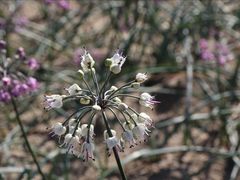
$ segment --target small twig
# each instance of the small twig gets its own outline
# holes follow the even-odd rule
[[[191,135],[190,132],[189,127],[189,123],[191,116],[191,103],[192,95],[193,77],[193,58],[191,54],[191,49],[192,39],[189,37],[187,37],[185,41],[184,48],[184,54],[186,57],[187,64],[186,69],[186,78],[187,82],[186,89],[185,108],[185,126],[184,139],[185,143],[188,143],[188,140]]]
[[[43,180],[45,180],[46,179],[37,160],[35,155],[31,147],[26,134],[22,123],[20,117],[20,115],[18,111],[17,106],[14,99],[13,98],[12,96],[11,101],[14,109],[15,115],[16,113],[16,118],[21,130],[24,139],[28,149],[32,157],[34,162],[37,167],[38,171],[40,174]]]

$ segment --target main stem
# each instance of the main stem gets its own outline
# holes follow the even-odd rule
[[[122,178],[122,180],[126,180],[127,179],[122,166],[121,161],[119,157],[118,153],[115,147],[113,147],[113,150],[116,161]],[[104,122],[106,126],[107,132],[109,136],[109,137],[113,137],[112,133],[111,132],[110,128],[108,124],[106,115],[104,111],[102,109],[102,114],[104,121]]]
[[[43,180],[47,180],[46,179],[37,160],[35,155],[31,147],[29,142],[25,131],[23,125],[21,121],[19,112],[18,111],[17,106],[12,96],[11,100],[12,98],[12,103],[16,116],[17,121],[20,127],[24,139],[28,149],[32,157],[34,162],[37,167],[37,169],[41,176]]]

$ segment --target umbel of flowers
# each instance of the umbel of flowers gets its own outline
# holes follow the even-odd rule
[[[81,69],[77,72],[82,82],[81,86],[75,83],[66,88],[67,93],[64,95],[55,94],[49,95],[45,95],[45,109],[57,108],[61,108],[66,101],[76,101],[81,104],[80,108],[75,110],[63,123],[58,122],[52,126],[51,136],[57,136],[59,141],[60,146],[66,148],[67,152],[82,158],[85,162],[90,159],[94,160],[94,151],[95,147],[94,142],[94,120],[96,115],[100,115],[102,120],[106,127],[103,135],[108,155],[115,151],[123,151],[125,146],[132,147],[146,140],[149,135],[153,122],[149,115],[144,112],[137,112],[134,108],[123,102],[122,98],[131,98],[146,107],[152,109],[154,104],[158,102],[148,93],[143,93],[139,96],[136,96],[125,93],[128,88],[133,88],[137,89],[143,82],[147,80],[147,75],[142,73],[138,73],[133,80],[119,87],[109,85],[109,79],[114,75],[120,73],[126,58],[117,52],[110,58],[106,59],[105,64],[107,68],[105,81],[101,84],[98,81],[94,66],[95,62],[90,54],[86,51],[82,56],[81,65]],[[122,130],[119,133],[110,127],[106,111],[114,116],[116,121],[120,124]],[[93,89],[90,85],[91,81],[93,85]],[[87,81],[87,77],[91,79]]]
[[[0,61],[0,101],[3,102],[8,102],[10,101],[12,97],[19,97],[23,95],[28,94],[34,91],[39,87],[39,83],[38,82],[35,78],[29,75],[29,74],[33,74],[35,70],[39,69],[39,64],[36,59],[32,58],[27,58],[27,57],[23,48],[19,47],[16,51],[15,55],[12,57],[8,57],[7,54],[6,46],[6,42],[2,40],[0,40],[0,56],[1,54]]]

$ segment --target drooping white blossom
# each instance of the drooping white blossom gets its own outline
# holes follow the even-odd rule
[[[133,134],[131,130],[127,130],[123,132],[122,135],[122,139],[131,146],[129,147],[132,148],[136,143],[135,138],[134,140]]]
[[[83,161],[88,161],[88,159],[91,159],[95,161],[94,155],[93,153],[95,148],[93,143],[85,141],[82,145],[81,150],[81,155],[83,159]]]
[[[138,123],[137,126],[136,126],[132,129],[133,135],[137,142],[142,143],[140,142],[146,141],[147,136],[149,136],[149,132],[152,132],[149,130],[148,129],[145,124],[141,123]]]
[[[159,103],[159,101],[156,101],[154,98],[154,96],[152,96],[148,93],[142,93],[140,96],[140,98],[139,103],[144,106],[147,107],[148,107],[152,109],[154,104]]]
[[[142,83],[148,79],[147,75],[143,73],[139,73],[135,76],[137,77],[135,78],[137,82]]]
[[[61,95],[53,94],[55,95],[45,95],[44,99],[45,105],[45,109],[50,110],[48,109],[55,108],[61,108],[63,105],[63,99]]]
[[[89,72],[93,67],[95,63],[95,62],[90,54],[90,52],[89,54],[86,50],[84,54],[82,57],[81,66],[84,72]]]
[[[138,120],[139,123],[143,123],[147,126],[152,126],[153,122],[150,116],[143,112],[142,111],[139,115]]]
[[[117,52],[117,53],[114,54],[113,57],[110,58],[111,63],[110,67],[110,71],[114,73],[115,74],[117,74],[121,72],[122,65],[123,65],[126,59],[126,57],[124,57]]]
[[[79,87],[80,86],[75,83],[68,88],[66,88],[66,89],[70,95],[72,95],[81,94],[81,88]]]
[[[113,148],[117,148],[115,149],[120,152],[123,151],[123,150],[120,144],[120,140],[116,138],[118,137],[114,136],[112,137],[110,137],[105,140],[107,146],[108,156],[110,156],[112,151],[113,151]]]

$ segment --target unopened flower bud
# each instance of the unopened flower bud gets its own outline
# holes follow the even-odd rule
[[[104,133],[104,140],[105,140],[110,137],[107,130],[105,130]],[[116,136],[116,131],[112,129],[111,130],[112,136]]]
[[[107,67],[110,67],[112,63],[112,62],[111,58],[107,58],[104,63],[105,63],[106,68]]]
[[[84,75],[84,72],[82,70],[78,70],[78,72],[80,76],[79,75],[80,79],[83,79]]]
[[[140,83],[142,83],[148,79],[147,75],[143,73],[138,73],[136,76],[136,81]]]
[[[116,91],[118,88],[115,86],[111,86],[110,91]]]
[[[117,65],[118,64],[114,64],[110,66],[110,71],[114,73],[115,74],[119,74],[121,71],[121,66]]]
[[[124,110],[125,112],[128,108],[127,104],[123,103],[119,103],[118,106],[119,110],[124,112]]]
[[[140,83],[139,82],[135,82],[131,84],[131,87],[138,89],[140,87]]]
[[[102,108],[98,105],[96,104],[92,106],[92,109],[96,111],[100,111],[101,109]]]
[[[118,104],[122,102],[120,98],[116,97],[112,100]]]
[[[90,99],[83,97],[84,98],[80,98],[80,103],[84,105],[86,105],[90,104]]]
[[[91,68],[91,70],[93,73],[97,73],[96,72],[95,68]]]
[[[130,122],[125,122],[124,121],[123,126],[126,130],[132,130],[134,128],[134,124]]]

